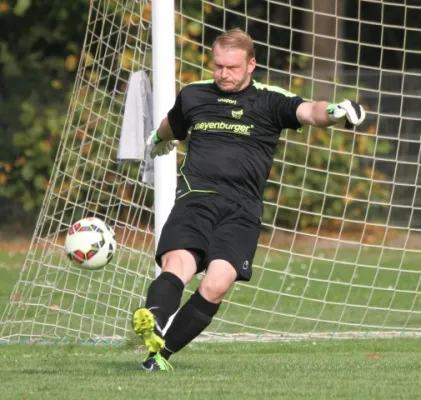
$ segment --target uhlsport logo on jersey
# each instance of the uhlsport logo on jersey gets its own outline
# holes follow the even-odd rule
[[[216,101],[229,104],[234,104],[234,106],[237,102],[237,101],[232,99],[226,98],[218,98],[218,100]]]
[[[233,110],[232,113],[232,117],[236,119],[241,119],[241,118],[243,115],[244,111],[242,109],[240,110]]]
[[[195,123],[192,127],[192,131],[222,131],[229,132],[242,135],[250,135],[250,131],[254,128],[254,125],[250,125],[238,124],[226,123],[221,121],[219,122],[199,122]]]

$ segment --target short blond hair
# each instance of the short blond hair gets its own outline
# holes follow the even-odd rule
[[[255,57],[254,43],[251,37],[246,33],[239,28],[235,28],[224,32],[217,37],[213,43],[212,50],[214,50],[215,45],[218,44],[225,49],[242,49],[246,51],[249,60]]]

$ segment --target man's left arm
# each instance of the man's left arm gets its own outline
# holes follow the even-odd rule
[[[340,103],[335,104],[324,101],[314,102],[304,102],[299,105],[296,112],[297,118],[302,125],[310,125],[318,127],[326,127],[343,122],[348,129],[361,124],[365,118],[365,112],[362,106],[355,102],[349,100],[345,100]]]

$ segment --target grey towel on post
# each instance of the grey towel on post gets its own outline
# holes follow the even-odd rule
[[[142,181],[146,183],[153,183],[154,175],[153,161],[146,150],[146,140],[153,128],[152,90],[148,76],[144,71],[139,71],[132,74],[129,80],[124,112],[122,128],[117,155],[118,162],[137,161],[142,161],[143,175]]]

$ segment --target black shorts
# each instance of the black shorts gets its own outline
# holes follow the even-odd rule
[[[210,262],[217,259],[225,260],[232,264],[237,272],[237,280],[250,281],[252,273],[252,263],[257,246],[261,225],[260,220],[249,213],[240,205],[216,193],[202,193],[192,192],[176,200],[169,216],[163,227],[158,245],[156,256],[156,262],[161,265],[161,256],[171,250],[183,249],[191,251],[195,257],[199,273],[206,269]]]

